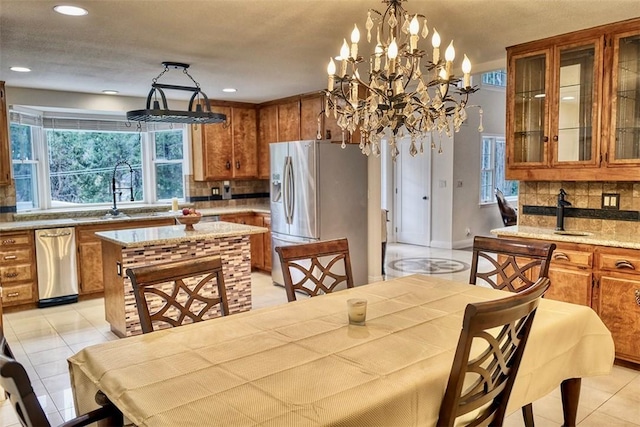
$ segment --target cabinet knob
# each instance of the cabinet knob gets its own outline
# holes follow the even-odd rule
[[[236,169],[240,169],[240,161],[238,161],[240,160],[236,161]]]
[[[14,244],[17,242],[13,239],[6,239],[2,241],[3,246],[4,245],[10,244]]]
[[[231,162],[228,160],[227,159],[225,166],[227,170],[231,169]]]
[[[547,142],[549,141],[549,137],[545,135],[543,138],[543,142]]]
[[[636,289],[635,292],[635,300],[637,305],[640,306],[640,289]]]
[[[7,274],[6,272],[4,276],[7,278],[13,278],[18,276],[20,274],[17,272],[8,272]]]
[[[616,268],[621,269],[628,269],[635,270],[635,269],[634,265],[630,262],[626,260],[617,260],[615,263]]]
[[[16,297],[20,295],[19,292],[11,292],[7,294],[7,297]]]
[[[15,255],[8,255],[3,258],[6,260],[13,260],[17,259],[17,256]]]
[[[553,137],[553,141],[556,142],[558,141],[558,135],[554,135]]]

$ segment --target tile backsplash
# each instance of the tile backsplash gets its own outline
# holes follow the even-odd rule
[[[185,179],[186,186],[185,190],[187,202],[193,202],[197,208],[233,207],[235,206],[254,205],[257,203],[268,203],[269,187],[269,180],[233,180],[229,181],[231,189],[231,199],[227,200],[222,200],[223,185],[224,181],[210,181],[206,182],[194,181],[192,175],[188,175]],[[212,188],[217,188],[220,193],[216,195],[212,195]]]
[[[519,216],[518,225],[534,226],[546,228],[554,228],[556,224],[555,216],[526,214],[523,206],[536,206],[555,207],[557,203],[557,196],[562,187],[567,194],[566,199],[572,204],[571,208],[579,208],[587,210],[599,218],[590,218],[566,217],[564,225],[566,230],[576,230],[609,233],[637,233],[640,226],[638,220],[618,220],[606,218],[614,213],[607,209],[602,209],[602,193],[615,193],[620,195],[619,202],[619,211],[640,211],[640,182],[545,182],[521,181],[519,189]]]

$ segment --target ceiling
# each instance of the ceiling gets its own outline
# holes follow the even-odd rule
[[[355,22],[364,36],[364,25],[368,8],[384,11],[381,0],[69,0],[0,0],[0,80],[6,81],[7,86],[77,92],[98,93],[105,89],[119,90],[120,95],[147,97],[152,80],[163,70],[162,61],[191,63],[189,71],[210,99],[249,102],[261,102],[322,89],[326,84],[326,66],[330,57],[338,55],[343,38],[348,39]],[[474,71],[485,71],[504,66],[506,46],[585,28],[640,16],[640,0],[411,0],[403,4],[410,14],[421,13],[427,17],[430,30],[435,26],[443,39],[444,48],[453,37],[458,59],[465,52],[474,65]],[[82,6],[90,12],[86,17],[69,17],[52,12],[53,6],[62,3]],[[173,70],[161,78],[162,83],[190,85],[190,81],[178,70]],[[16,65],[32,68],[31,73],[16,73],[8,69]],[[184,99],[188,92],[170,91],[166,95],[172,99]],[[371,51],[363,35],[360,44],[360,53]],[[222,93],[224,87],[238,88],[235,94]],[[428,51],[429,42],[421,41],[423,47]]]

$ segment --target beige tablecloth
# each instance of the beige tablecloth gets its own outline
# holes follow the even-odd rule
[[[93,397],[97,389],[102,390],[134,424],[144,426],[212,425],[229,426],[259,425],[272,426],[384,426],[435,425],[459,335],[464,308],[470,302],[494,299],[507,295],[503,292],[425,276],[412,276],[363,286],[328,295],[88,347],[69,359],[77,409],[82,413],[94,407]],[[610,333],[591,308],[542,299],[510,402],[512,411],[553,391],[564,379],[609,374],[614,358],[614,347]],[[360,296],[368,300],[367,326],[347,325],[346,299]]]

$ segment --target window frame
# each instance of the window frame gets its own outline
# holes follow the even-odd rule
[[[46,136],[46,132],[51,129],[72,131],[77,130],[104,132],[119,132],[115,129],[101,129],[99,123],[103,122],[117,122],[132,130],[126,132],[140,132],[142,183],[143,199],[132,202],[128,201],[117,202],[120,207],[165,203],[170,199],[159,199],[156,193],[157,172],[156,165],[160,163],[178,163],[182,164],[183,194],[177,197],[184,202],[186,195],[185,177],[189,174],[190,145],[190,134],[188,126],[180,124],[142,124],[131,123],[121,116],[98,114],[86,114],[50,111],[39,111],[20,106],[12,106],[10,114],[10,124],[15,123],[31,126],[33,159],[27,162],[36,164],[37,175],[35,184],[37,195],[34,199],[34,207],[27,209],[18,210],[18,214],[37,211],[103,207],[109,207],[113,203],[83,203],[73,207],[54,207],[51,199],[50,186],[48,147]],[[155,158],[155,133],[166,130],[182,130],[182,159],[157,162]],[[88,120],[98,123],[93,129],[84,123],[77,129],[66,126],[47,126],[44,121],[57,119],[82,122]],[[22,123],[22,117],[30,116],[34,123]],[[12,159],[12,170],[14,163],[21,163]]]
[[[501,141],[505,151],[505,158],[506,156],[506,139],[504,135],[484,133],[481,136],[480,166],[479,187],[479,204],[482,206],[496,204],[495,189],[497,186],[497,176],[496,163],[497,155],[496,153],[498,142]],[[483,173],[486,171],[491,171],[491,186],[489,199],[483,199]],[[484,169],[484,146],[485,140],[490,140],[490,169]],[[517,203],[518,195],[505,195],[506,200]]]

